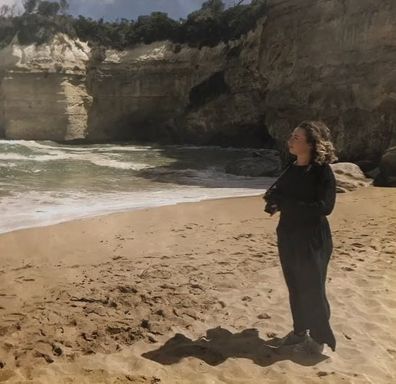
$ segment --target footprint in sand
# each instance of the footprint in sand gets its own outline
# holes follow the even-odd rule
[[[355,269],[347,266],[345,266],[341,268],[343,270],[348,272],[353,271],[355,271]]]
[[[365,245],[361,243],[355,242],[350,244],[352,245],[351,246],[358,248],[362,248],[366,246]]]
[[[15,373],[13,371],[9,370],[3,370],[3,368],[0,372],[0,382],[6,382],[10,379],[15,376]]]
[[[396,358],[396,350],[394,349],[389,348],[388,347],[387,352]]]

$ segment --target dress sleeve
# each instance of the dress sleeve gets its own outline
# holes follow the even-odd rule
[[[329,215],[333,210],[335,205],[336,195],[336,182],[335,177],[330,165],[326,164],[321,173],[319,181],[317,200],[310,202],[303,201],[288,197],[279,198],[279,204],[281,211],[282,209],[293,210],[296,214]]]
[[[281,201],[283,197],[283,193],[282,191],[284,190],[283,185],[284,180],[285,176],[287,179],[287,174],[289,169],[291,165],[291,163],[289,163],[280,176],[271,190],[269,195],[267,199],[266,197],[265,200],[270,204],[275,204],[279,207]]]
[[[282,198],[283,198],[282,189],[280,183],[277,183],[272,189],[269,196],[266,199],[266,201],[270,204],[276,204],[279,208]]]

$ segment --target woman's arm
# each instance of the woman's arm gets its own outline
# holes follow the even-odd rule
[[[289,162],[285,169],[282,172],[276,181],[267,191],[264,195],[263,198],[268,204],[278,204],[282,196],[282,181],[284,177],[290,168],[293,162]]]
[[[265,206],[264,211],[268,213],[272,216],[273,215],[278,211],[279,211],[279,193],[275,187],[268,191],[267,191],[265,195],[263,197],[266,202]]]

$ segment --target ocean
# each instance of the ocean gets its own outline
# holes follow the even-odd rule
[[[269,177],[246,177],[230,175],[225,172],[225,165],[248,155],[251,149],[224,148],[212,146],[181,146],[138,145],[131,143],[87,145],[65,145],[47,141],[16,141],[0,140],[0,233],[25,228],[43,226],[81,218],[158,206],[236,196],[250,196],[263,194],[274,179]]]

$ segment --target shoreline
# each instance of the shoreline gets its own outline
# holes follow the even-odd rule
[[[0,229],[0,236],[13,232],[48,227],[55,225],[67,223],[76,221],[93,219],[110,215],[132,213],[137,211],[148,210],[185,204],[191,204],[202,203],[206,201],[219,200],[235,199],[260,196],[266,192],[265,187],[262,191],[243,194],[242,195],[218,196],[220,197],[213,196],[202,198],[191,198],[182,201],[159,203],[155,203],[152,205],[142,206],[127,208],[111,209],[83,214],[80,216],[74,216],[62,219],[55,219],[44,221],[41,223],[32,223],[25,226],[15,227],[8,229]]]
[[[366,383],[389,384],[395,376],[396,339],[393,330],[396,319],[396,189],[369,186],[353,192],[337,194],[336,208],[329,217],[334,241],[334,250],[328,273],[328,296],[332,310],[331,323],[337,338],[337,350],[333,353],[326,347],[323,356],[314,360],[287,351],[275,352],[267,345],[269,339],[286,335],[292,325],[286,289],[278,259],[275,229],[279,214],[271,218],[263,210],[263,201],[260,196],[223,198],[112,214],[37,228],[16,231],[0,235],[0,254],[2,258],[0,289],[0,329],[2,337],[0,348],[0,378],[12,384],[34,381],[41,384],[58,382],[79,383],[200,384],[207,382],[218,384],[253,384],[261,382],[263,377],[272,382],[299,384],[308,380],[312,383],[347,384]]]

